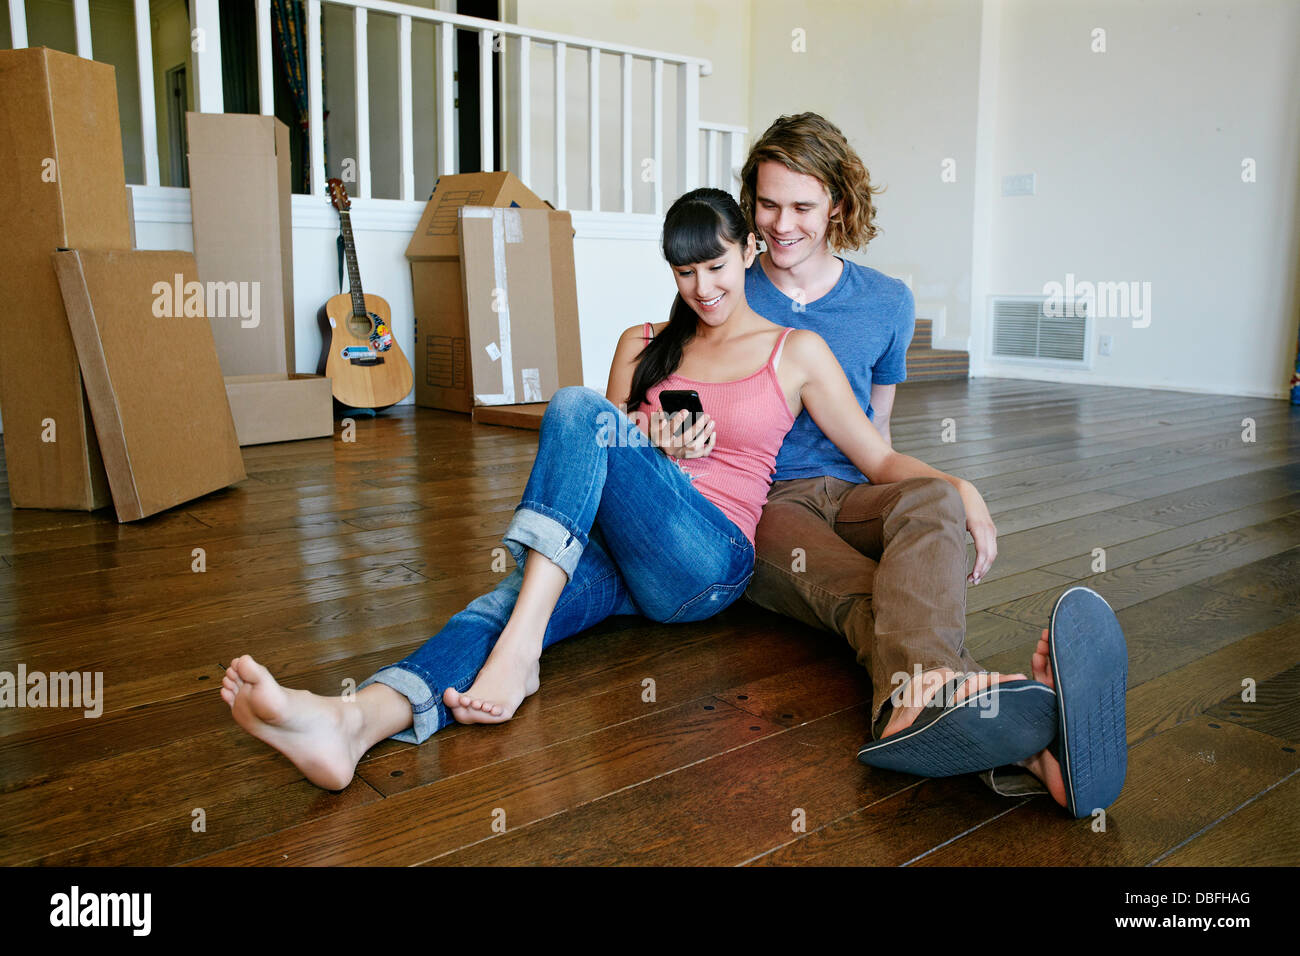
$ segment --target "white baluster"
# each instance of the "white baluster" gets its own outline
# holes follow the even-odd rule
[[[8,0],[10,23],[11,43],[12,49],[22,49],[28,46],[24,0]]]
[[[529,37],[521,36],[519,40],[519,96],[518,177],[526,185],[530,184],[531,170],[531,42]]]
[[[555,146],[556,208],[567,209],[566,132],[567,126],[566,111],[565,71],[567,59],[567,45],[563,42],[556,42],[554,70],[555,76]]]
[[[592,46],[588,51],[589,76],[588,80],[589,120],[589,210],[600,211],[600,81],[599,76],[600,50]]]
[[[455,26],[441,22],[437,24],[438,58],[437,103],[437,118],[439,165],[438,176],[456,173],[458,168],[455,147],[455,134],[453,126],[454,109],[453,104],[454,82],[453,77],[454,55],[453,43]]]
[[[632,179],[632,64],[632,56],[626,53],[621,55],[622,76],[621,81],[621,122],[622,144],[621,152],[622,172],[622,211],[626,213],[632,212],[633,206]]]
[[[89,0],[74,0],[74,15],[77,56],[87,59],[93,59],[89,4]],[[148,75],[152,77],[152,72]]]
[[[357,180],[355,191],[357,198],[371,199],[369,94],[368,79],[368,25],[366,8],[357,7],[354,12],[354,38],[355,54],[354,59],[356,114],[356,145],[357,149],[356,164]]]
[[[729,161],[726,179],[728,189],[739,201],[740,191],[740,173],[746,158],[744,139],[744,134],[738,130],[734,130],[729,133],[728,139],[729,151]]]
[[[414,200],[413,115],[413,103],[411,65],[411,19],[409,15],[403,15],[398,18],[398,75],[399,97],[398,111],[399,115],[399,198],[405,201]]]
[[[274,80],[272,52],[271,0],[256,0],[259,106],[261,115],[274,116]]]
[[[490,30],[481,30],[479,34],[479,116],[480,138],[480,168],[482,172],[495,171],[494,153],[495,131],[495,116],[493,108],[494,76],[494,45],[493,41],[494,33]]]
[[[678,184],[679,195],[699,186],[699,62],[690,60],[679,67],[678,88],[678,167],[683,178]]]
[[[152,28],[148,0],[135,0],[134,7],[137,52],[138,94],[140,98],[142,159],[144,168],[144,186],[160,186],[159,156],[156,125],[157,121],[157,110],[155,98],[151,32]],[[218,82],[220,77],[218,59]]]
[[[326,187],[326,169],[324,151],[323,88],[321,34],[321,0],[307,0],[307,46],[310,170],[311,195],[323,199]]]
[[[663,60],[655,59],[653,63],[652,104],[652,153],[654,210],[657,217],[664,213],[663,174]]]
[[[715,129],[707,130],[704,184],[716,188],[720,188],[720,178],[717,171],[720,149],[720,132]]]
[[[224,113],[221,58],[220,23],[217,0],[193,0],[193,9],[191,45],[199,47],[194,50],[195,76],[193,83],[196,111],[208,113]],[[136,2],[135,11],[137,46],[142,36],[149,37],[151,32],[149,10],[149,4]],[[142,74],[152,78],[153,72],[151,62],[148,69]]]

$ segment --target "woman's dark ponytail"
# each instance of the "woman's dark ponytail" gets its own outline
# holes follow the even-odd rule
[[[749,232],[746,220],[734,198],[723,190],[712,188],[699,188],[684,194],[675,201],[666,213],[662,245],[664,257],[674,267],[716,259],[726,252],[725,243],[737,243],[744,249]],[[698,327],[698,316],[678,293],[674,300],[667,325],[640,353],[631,384],[627,410],[635,411],[646,401],[648,390],[672,374],[680,364],[684,348],[695,335]]]

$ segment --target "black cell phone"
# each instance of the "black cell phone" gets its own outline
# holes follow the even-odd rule
[[[666,416],[670,418],[682,410],[687,410],[691,413],[673,436],[680,435],[684,430],[693,426],[704,412],[697,390],[663,390],[658,394],[659,402]]]

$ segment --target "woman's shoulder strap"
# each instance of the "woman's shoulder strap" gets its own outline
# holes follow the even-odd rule
[[[777,344],[774,348],[770,360],[774,372],[780,360],[780,356],[787,338],[792,331],[794,331],[794,327],[788,327],[779,337]]]

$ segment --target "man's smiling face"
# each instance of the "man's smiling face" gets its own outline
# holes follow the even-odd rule
[[[823,253],[830,219],[839,212],[839,204],[832,207],[828,191],[815,177],[793,171],[779,162],[768,161],[759,164],[756,172],[754,210],[755,226],[766,243],[770,262],[778,268],[789,269]]]

